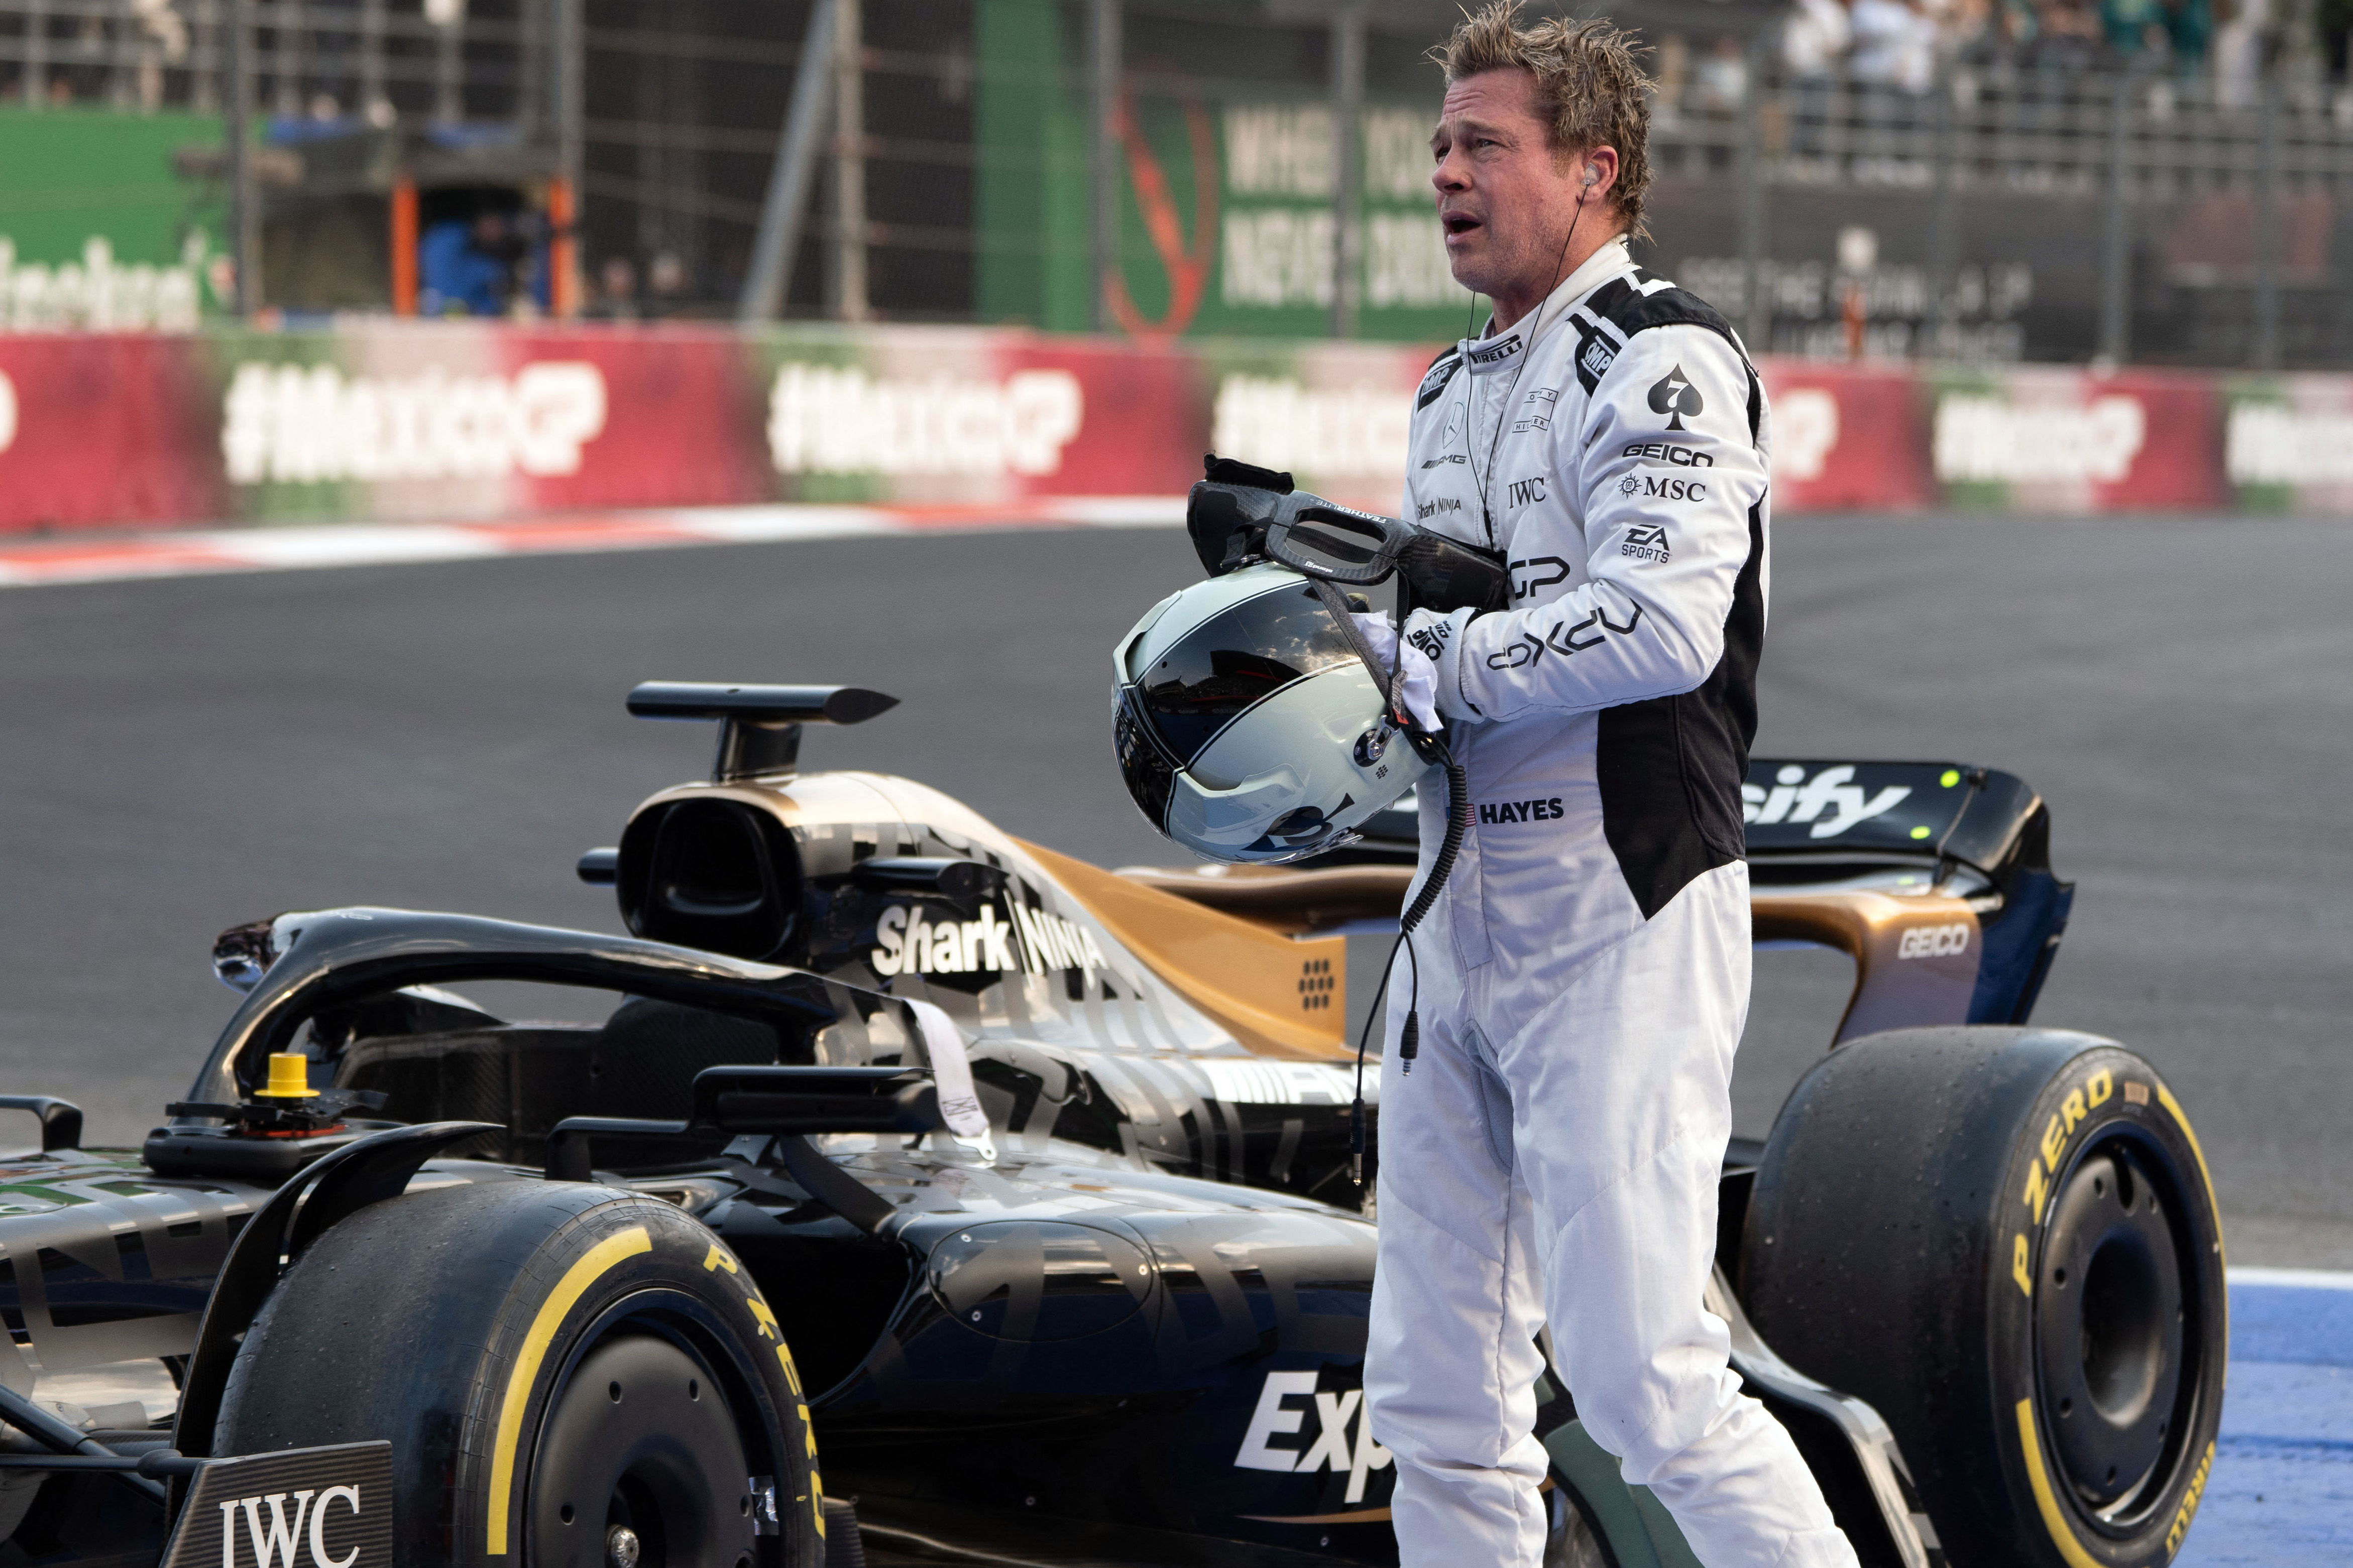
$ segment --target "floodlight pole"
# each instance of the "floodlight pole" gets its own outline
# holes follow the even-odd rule
[[[797,252],[831,96],[837,0],[814,0],[801,48],[794,92],[784,121],[757,230],[752,260],[738,307],[738,321],[748,324],[776,320],[787,298],[792,268]]]
[[[1751,45],[1745,80],[1744,131],[1736,153],[1741,189],[1738,229],[1742,276],[1743,333],[1750,354],[1771,353],[1772,313],[1764,281],[1766,237],[1767,151],[1764,145],[1766,73],[1771,52],[1762,36]]]
[[[2136,68],[2129,67],[2111,77],[2111,145],[2105,194],[2099,341],[2099,355],[2112,364],[2123,365],[2129,353],[2131,286],[2130,267],[2130,210],[2128,196],[2131,100],[2138,79]]]
[[[2267,65],[2261,82],[2257,194],[2256,258],[2253,359],[2254,368],[2266,373],[2279,370],[2281,361],[2281,295],[2279,227],[2279,193],[2281,166],[2281,92],[2276,74]]]
[[[867,201],[861,0],[835,0],[833,47],[835,78],[832,97],[835,124],[833,173],[834,243],[831,251],[830,295],[833,315],[843,321],[865,321],[871,315]]]
[[[259,195],[251,140],[251,107],[253,100],[253,44],[249,0],[224,0],[224,60],[227,80],[224,100],[224,131],[229,206],[229,247],[234,273],[234,314],[248,321],[260,307],[262,299]]]
[[[1121,0],[1092,0],[1089,14],[1089,59],[1092,192],[1090,321],[1093,331],[1108,331],[1113,326],[1107,291],[1119,268],[1120,202],[1118,114],[1123,54]]]
[[[1362,121],[1366,46],[1364,0],[1341,0],[1335,12],[1330,38],[1335,161],[1332,334],[1340,339],[1357,335],[1363,265],[1362,223],[1364,172]]]

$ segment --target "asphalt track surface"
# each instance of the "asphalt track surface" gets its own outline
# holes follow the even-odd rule
[[[1198,574],[1180,532],[997,532],[280,573],[16,590],[0,596],[0,1057],[11,1091],[63,1093],[90,1110],[94,1139],[134,1141],[179,1094],[235,1000],[209,973],[209,940],[224,926],[284,910],[371,902],[617,930],[609,894],[572,879],[576,853],[611,841],[633,802],[708,766],[709,728],[631,721],[620,698],[640,678],[860,682],[897,694],[904,705],[862,729],[810,732],[805,763],[904,772],[955,793],[1011,831],[1108,865],[1173,858],[1129,806],[1108,759],[1108,649],[1148,603]],[[2233,1262],[2353,1266],[2353,1092],[2344,1016],[2353,1009],[2353,854],[2343,824],[2353,777],[2353,530],[2341,521],[2232,518],[2066,520],[1942,515],[1788,519],[1778,527],[1759,752],[1797,755],[1958,759],[2016,771],[2052,803],[2058,868],[2080,884],[2073,921],[2037,1018],[2120,1037],[2157,1062],[2196,1121],[2231,1221]],[[1740,1130],[1758,1134],[1836,1018],[1844,960],[1766,953],[1736,1097]]]

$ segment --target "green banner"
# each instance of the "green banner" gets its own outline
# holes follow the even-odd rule
[[[1332,323],[1339,151],[1335,117],[1321,89],[1274,76],[1240,76],[1223,31],[1206,23],[1191,34],[1161,34],[1130,55],[1117,107],[1118,266],[1104,286],[1111,323],[1132,335],[1324,336]],[[1051,0],[979,0],[976,12],[977,305],[984,321],[1083,331],[1092,323],[1092,169],[1083,39],[1071,11]],[[1368,340],[1446,341],[1464,332],[1472,299],[1451,279],[1434,209],[1428,142],[1438,88],[1432,74],[1426,104],[1385,95],[1367,103],[1357,129],[1363,163],[1358,331]]]
[[[185,145],[218,145],[223,132],[219,117],[164,110],[151,114],[69,107],[36,110],[0,108],[0,330],[188,330],[216,305],[211,263],[225,223],[217,192],[174,173],[174,153]]]

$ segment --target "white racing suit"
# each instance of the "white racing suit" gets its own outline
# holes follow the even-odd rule
[[[1466,769],[1475,816],[1450,879],[1392,978],[1379,1107],[1379,1248],[1365,1382],[1374,1433],[1399,1465],[1392,1517],[1407,1568],[1470,1562],[1536,1568],[1544,1551],[1546,1451],[1532,1435],[1543,1325],[1586,1430],[1671,1510],[1706,1568],[1799,1568],[1856,1562],[1789,1437],[1727,1369],[1728,1331],[1701,1302],[1715,1248],[1717,1179],[1730,1128],[1728,1084],[1749,997],[1751,936],[1740,803],[1767,593],[1767,437],[1762,389],[1730,329],[1703,301],[1641,273],[1613,241],[1510,331],[1461,343],[1434,363],[1415,397],[1405,516],[1419,525],[1504,553],[1514,578],[1510,609],[1410,616],[1402,635],[1433,658],[1454,753]],[[1423,877],[1444,828],[1442,788],[1422,787]],[[1419,1053],[1407,1070],[1399,1034],[1409,1006],[1418,1012]]]

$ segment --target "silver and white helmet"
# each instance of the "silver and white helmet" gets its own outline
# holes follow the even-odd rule
[[[1134,801],[1159,832],[1204,858],[1233,863],[1293,861],[1350,843],[1365,820],[1397,800],[1427,769],[1406,737],[1388,724],[1381,692],[1346,633],[1298,571],[1266,563],[1226,574],[1174,594],[1149,611],[1115,649],[1114,741],[1121,771]]]

